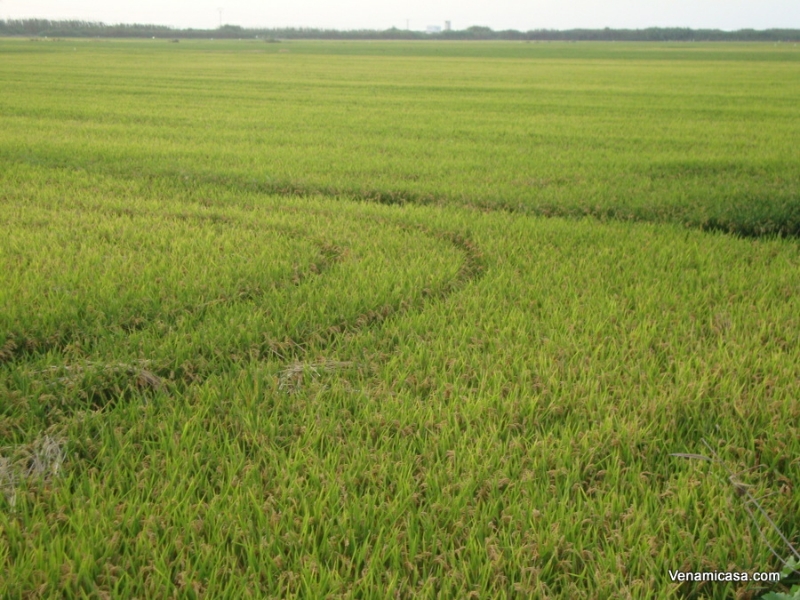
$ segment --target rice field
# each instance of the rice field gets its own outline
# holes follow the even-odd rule
[[[790,590],[800,541],[800,107],[800,49],[789,44],[588,44],[335,42],[0,40],[0,598],[754,598]],[[676,581],[670,572],[783,572],[782,583]]]

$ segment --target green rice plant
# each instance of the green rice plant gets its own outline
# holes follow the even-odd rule
[[[705,583],[672,581],[670,571],[779,571],[784,567],[770,550],[799,537],[800,403],[798,204],[796,51],[761,45],[289,43],[279,45],[229,41],[79,41],[69,53],[59,45],[0,39],[0,567],[1,597],[318,597],[755,598],[773,589],[752,581]],[[710,485],[706,461],[684,461],[673,456],[706,453],[706,439],[734,473],[761,468],[739,479],[775,526],[758,532],[731,486]]]

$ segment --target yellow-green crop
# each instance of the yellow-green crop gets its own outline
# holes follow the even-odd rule
[[[764,519],[752,523],[743,489],[761,498],[760,505],[796,548],[800,539],[800,201],[798,48],[761,45],[318,43],[1,40],[0,62],[0,597],[318,597],[751,598],[777,586],[754,583],[673,583],[669,571],[779,571],[792,553]],[[712,452],[718,462],[673,457]]]

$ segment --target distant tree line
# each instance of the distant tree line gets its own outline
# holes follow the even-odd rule
[[[495,31],[488,27],[473,26],[466,29],[431,33],[393,28],[385,30],[341,30],[306,28],[245,28],[233,25],[225,25],[215,29],[180,29],[164,26],[141,24],[127,24],[107,25],[103,23],[76,20],[56,21],[41,19],[0,20],[0,36],[59,37],[150,38],[180,38],[263,39],[267,40],[296,39],[367,40],[505,40],[528,41],[756,41],[771,42],[800,40],[800,29],[781,29],[724,31],[712,29],[668,28],[627,29],[582,29],[560,30],[538,29],[524,32],[515,30]]]

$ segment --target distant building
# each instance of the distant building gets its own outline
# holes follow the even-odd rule
[[[440,33],[442,29],[440,26],[430,25],[426,27],[426,33],[431,34]]]
[[[444,31],[451,31],[451,21],[447,20],[443,23],[445,23],[444,27]]]

